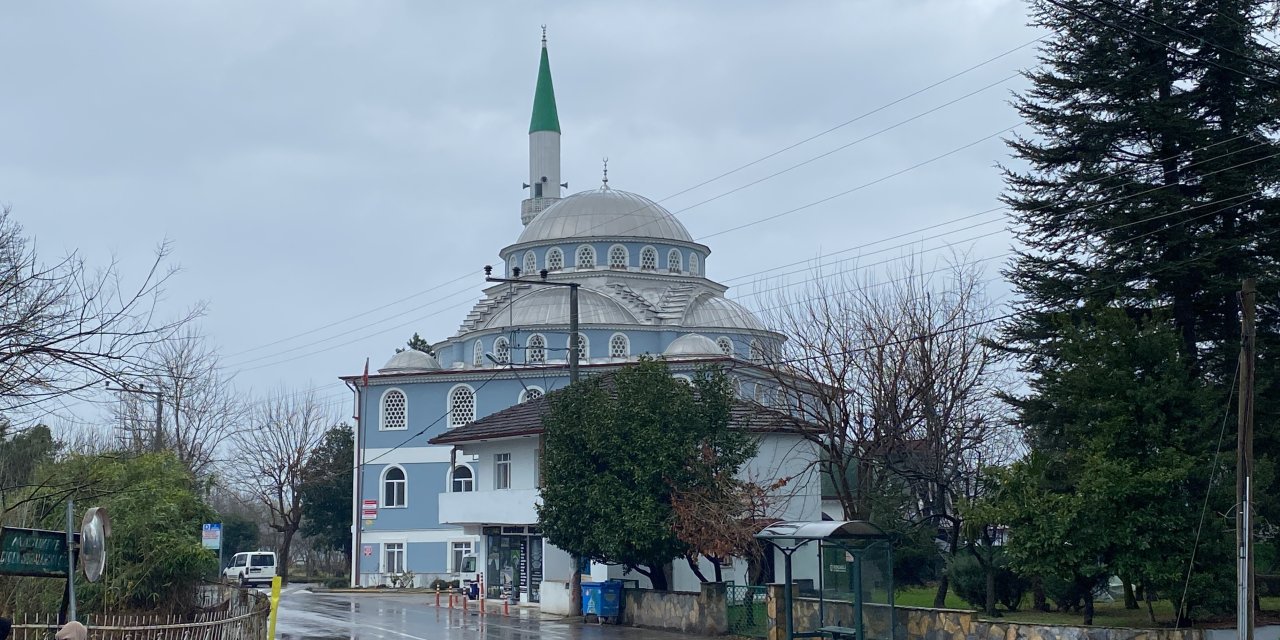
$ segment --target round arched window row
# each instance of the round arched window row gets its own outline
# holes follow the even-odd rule
[[[504,337],[499,337],[495,340],[494,347],[494,358],[500,364],[506,364],[510,362],[510,350],[509,341]]]
[[[407,481],[404,470],[399,467],[390,467],[384,472],[383,483],[383,499],[382,506],[391,508],[406,507]]]
[[[668,271],[672,273],[679,273],[683,271],[681,252],[677,249],[671,249],[668,254]]]
[[[533,274],[537,272],[537,265],[536,256],[533,251],[527,251],[524,255],[524,272],[527,274]]]
[[[643,270],[656,270],[658,261],[657,250],[651,246],[646,246],[641,250],[640,268]]]
[[[381,430],[402,430],[407,428],[407,399],[403,392],[394,389],[386,392],[382,397],[381,418]]]
[[[563,269],[564,263],[564,259],[563,252],[558,248],[551,248],[546,255],[546,266],[549,271],[557,271]]]
[[[464,384],[451,390],[448,399],[448,426],[453,427],[461,426],[474,421],[476,412],[476,398],[474,390]]]
[[[731,339],[725,335],[718,338],[716,342],[722,354],[728,356],[732,356],[734,353],[734,345]]]
[[[466,466],[459,465],[453,468],[451,475],[450,490],[453,492],[470,492],[474,490],[474,476],[472,470]]]
[[[614,269],[626,269],[629,261],[629,254],[625,246],[619,245],[613,245],[609,250],[609,268]]]
[[[526,345],[526,362],[532,364],[541,364],[546,362],[546,338],[540,334],[534,334],[528,338]]]
[[[627,358],[630,354],[629,341],[626,335],[621,333],[616,333],[610,338],[609,347],[609,356],[612,358]]]
[[[594,248],[589,245],[582,245],[577,249],[575,265],[577,269],[593,269],[596,265],[595,252]]]

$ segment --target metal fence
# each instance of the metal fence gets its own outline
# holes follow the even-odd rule
[[[196,598],[204,611],[183,615],[85,615],[78,618],[88,628],[90,640],[263,640],[268,635],[269,597],[252,590],[238,589],[217,585],[202,586]],[[19,614],[14,621],[12,640],[51,640],[59,627],[55,614]]]
[[[766,599],[766,586],[746,586],[728,585],[727,590],[727,605],[728,633],[732,635],[762,638],[766,636],[767,620]]]

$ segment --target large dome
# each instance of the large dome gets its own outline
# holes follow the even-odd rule
[[[480,329],[511,326],[556,325],[567,325],[570,293],[565,287],[548,287],[518,297],[511,303],[494,311]],[[638,324],[637,318],[616,302],[601,294],[589,289],[580,289],[579,294],[579,323],[584,324],[631,325]]]
[[[716,295],[704,294],[695,299],[685,311],[681,324],[688,327],[708,327],[765,330],[765,327],[750,310],[735,302]]]
[[[561,200],[540,213],[527,225],[516,244],[572,238],[605,237],[633,237],[693,242],[692,238],[682,223],[663,207],[640,195],[605,187],[600,189],[578,193]]]

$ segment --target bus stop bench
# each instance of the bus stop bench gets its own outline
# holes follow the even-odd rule
[[[836,626],[825,626],[818,629],[818,632],[824,636],[828,636],[833,640],[858,640],[857,631],[855,628]]]

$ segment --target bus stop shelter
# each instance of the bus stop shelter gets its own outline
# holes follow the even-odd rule
[[[755,537],[782,553],[784,560],[784,589],[785,629],[787,640],[799,637],[830,637],[836,640],[847,638],[867,640],[865,632],[864,605],[869,596],[883,594],[883,599],[888,608],[888,634],[884,640],[892,640],[896,621],[893,608],[892,547],[890,536],[877,526],[867,521],[820,521],[816,522],[778,522],[760,531]],[[793,559],[802,549],[816,554],[819,560],[818,585],[818,627],[815,631],[795,632]],[[826,619],[827,595],[847,593],[854,611],[852,625],[828,625]],[[871,586],[864,577],[869,571],[878,576],[877,584]]]

